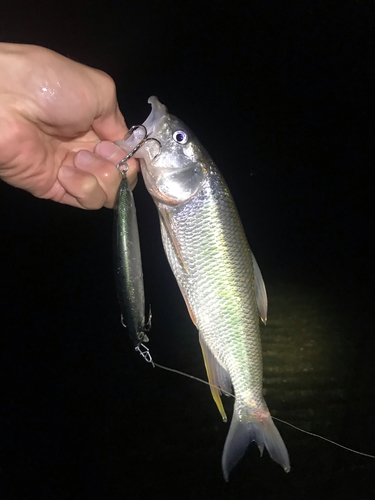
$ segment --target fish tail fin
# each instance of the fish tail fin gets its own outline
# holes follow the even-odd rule
[[[237,404],[235,404],[234,411],[230,428],[225,444],[222,459],[222,468],[225,481],[229,482],[229,475],[234,466],[238,463],[245,453],[247,448],[252,441],[255,441],[262,455],[265,446],[271,458],[281,465],[286,472],[290,472],[290,465],[288,453],[285,445],[268,411],[249,414],[248,418],[240,420]]]

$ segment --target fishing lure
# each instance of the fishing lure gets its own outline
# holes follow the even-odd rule
[[[134,148],[117,166],[122,176],[121,182],[117,194],[114,209],[113,250],[114,272],[117,295],[121,310],[121,321],[132,341],[136,349],[140,349],[141,343],[149,341],[146,332],[151,328],[151,308],[147,324],[145,318],[145,302],[143,276],[140,246],[135,203],[133,195],[127,177],[128,166],[127,161],[138,149]],[[128,133],[132,133],[134,126]]]

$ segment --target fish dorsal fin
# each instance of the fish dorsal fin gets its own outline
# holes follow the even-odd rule
[[[188,269],[184,261],[181,250],[180,245],[173,231],[172,227],[169,213],[167,210],[160,208],[159,211],[160,220],[163,227],[169,238],[171,244],[173,248],[175,254],[184,270],[188,273]]]
[[[263,323],[266,324],[267,322],[268,302],[266,290],[265,286],[260,269],[255,258],[252,253],[254,275],[256,300],[258,309],[259,315]]]
[[[210,387],[213,398],[224,421],[227,422],[227,417],[220,397],[222,393],[231,393],[231,381],[228,373],[217,360],[210,349],[208,347],[201,334],[199,334],[200,345],[201,345],[203,355],[209,383],[212,384]]]

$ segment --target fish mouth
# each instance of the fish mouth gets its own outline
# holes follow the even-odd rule
[[[147,131],[147,136],[151,136],[156,133],[159,125],[162,120],[168,113],[166,106],[161,103],[156,96],[152,96],[148,99],[148,103],[151,104],[152,109],[149,115],[143,124]]]
[[[125,135],[125,139],[114,142],[120,147],[129,153],[135,149],[139,143],[145,139],[145,133],[147,137],[153,137],[157,133],[162,121],[168,114],[166,106],[161,103],[156,96],[152,96],[148,99],[148,103],[151,104],[151,112],[142,125],[135,128],[129,136]],[[135,157],[141,157],[144,155],[135,153]]]

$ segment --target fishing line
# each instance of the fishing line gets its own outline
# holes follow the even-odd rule
[[[373,455],[358,451],[345,446],[338,443],[329,439],[319,435],[303,429],[296,426],[277,417],[272,416],[273,419],[283,423],[291,427],[311,436],[316,437],[320,439],[328,442],[346,450],[356,454],[374,459],[375,459],[375,456]]]
[[[305,430],[277,417],[272,416],[273,419],[289,426],[301,432],[316,438],[318,438],[329,443],[348,451],[362,456],[370,458],[375,459],[374,455],[369,454],[355,450],[340,444],[334,441],[309,431]],[[154,366],[186,377],[197,381],[205,384],[212,387],[220,390],[224,394],[231,397],[235,398],[234,394],[228,392],[224,392],[221,388],[210,383],[198,377],[185,373],[181,371],[164,366],[154,362],[155,361],[150,361]]]
[[[189,374],[182,372],[178,370],[163,366],[163,365],[158,364],[153,361],[153,365],[155,366],[171,372],[176,373],[195,380],[200,382],[217,389],[221,392],[223,392],[220,388],[204,380]],[[235,396],[231,393],[224,392],[224,394],[231,397],[235,398]]]

